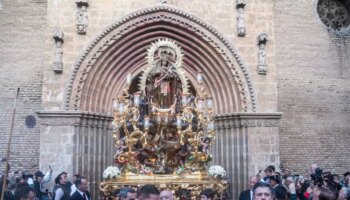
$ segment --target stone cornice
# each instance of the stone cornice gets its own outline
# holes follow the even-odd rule
[[[40,124],[42,125],[55,126],[79,126],[81,123],[82,119],[86,119],[92,121],[98,121],[98,120],[107,122],[112,121],[113,117],[110,115],[105,115],[107,114],[89,112],[75,111],[48,111],[42,110],[44,111],[38,111],[37,113],[40,119]],[[92,124],[94,123],[90,123],[88,124]],[[108,126],[108,124],[105,125]]]
[[[216,127],[218,130],[223,129],[237,128],[246,127],[276,127],[278,126],[278,122],[281,118],[283,114],[282,112],[268,113],[245,113],[241,112],[243,113],[234,113],[222,115],[218,115],[214,117],[216,122]]]

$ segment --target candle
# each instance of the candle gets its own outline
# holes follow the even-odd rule
[[[128,73],[127,76],[127,84],[130,85],[132,80],[132,76],[131,73]]]
[[[203,79],[202,72],[197,72],[197,77],[196,78],[198,83],[202,83]]]
[[[137,108],[140,104],[140,94],[141,93],[137,92],[135,93],[134,94],[134,104]]]

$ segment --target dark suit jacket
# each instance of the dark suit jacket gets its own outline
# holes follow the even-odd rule
[[[250,194],[250,189],[246,190],[245,190],[240,193],[239,200],[250,200],[251,199]]]
[[[85,200],[81,194],[77,191],[75,191],[70,198],[70,200]],[[89,200],[91,200],[89,192],[87,192],[89,191],[85,192],[86,196]]]

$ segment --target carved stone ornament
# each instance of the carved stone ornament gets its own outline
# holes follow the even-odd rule
[[[87,11],[88,5],[88,0],[76,0],[76,2],[78,9],[76,15],[76,23],[77,33],[80,34],[86,34],[87,29],[88,25],[88,15]]]
[[[246,6],[245,0],[237,0],[237,6],[236,4],[237,12],[237,32],[238,36],[243,37],[246,35],[246,31],[245,24],[244,10],[245,4]]]
[[[162,4],[166,4],[167,2],[167,0],[160,0],[161,5]]]
[[[267,71],[266,57],[266,53],[265,50],[266,44],[268,40],[268,35],[265,33],[261,33],[258,37],[258,44],[259,48],[258,53],[258,74],[265,75],[266,75]]]
[[[62,58],[63,52],[62,47],[64,40],[63,41],[64,35],[64,34],[62,30],[60,29],[56,29],[53,34],[53,38],[55,41],[55,54],[53,66],[53,71],[57,73],[62,73],[63,69],[63,65]]]

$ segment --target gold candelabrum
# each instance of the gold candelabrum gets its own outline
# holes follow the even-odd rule
[[[129,94],[129,88],[131,84],[132,76],[128,74],[126,80],[126,86],[121,96],[113,101],[114,120],[113,125],[115,129],[114,136],[118,150],[115,156],[116,163],[124,170],[144,174],[177,172],[186,171],[199,171],[204,169],[205,165],[212,158],[209,152],[209,148],[215,141],[215,137],[213,117],[213,103],[211,98],[208,98],[203,85],[202,72],[197,73],[197,80],[199,88],[196,97],[191,101],[190,94],[182,93],[180,103],[174,96],[174,103],[167,108],[163,108],[153,102],[153,97],[149,98],[151,102],[143,102],[143,105],[148,104],[149,115],[140,115],[141,102],[148,98],[141,96],[141,92],[137,92],[132,95]],[[120,132],[124,132],[124,137],[120,138]],[[176,113],[176,105],[181,109]],[[144,154],[145,158],[141,158],[140,154]],[[176,132],[171,132],[176,128]]]

